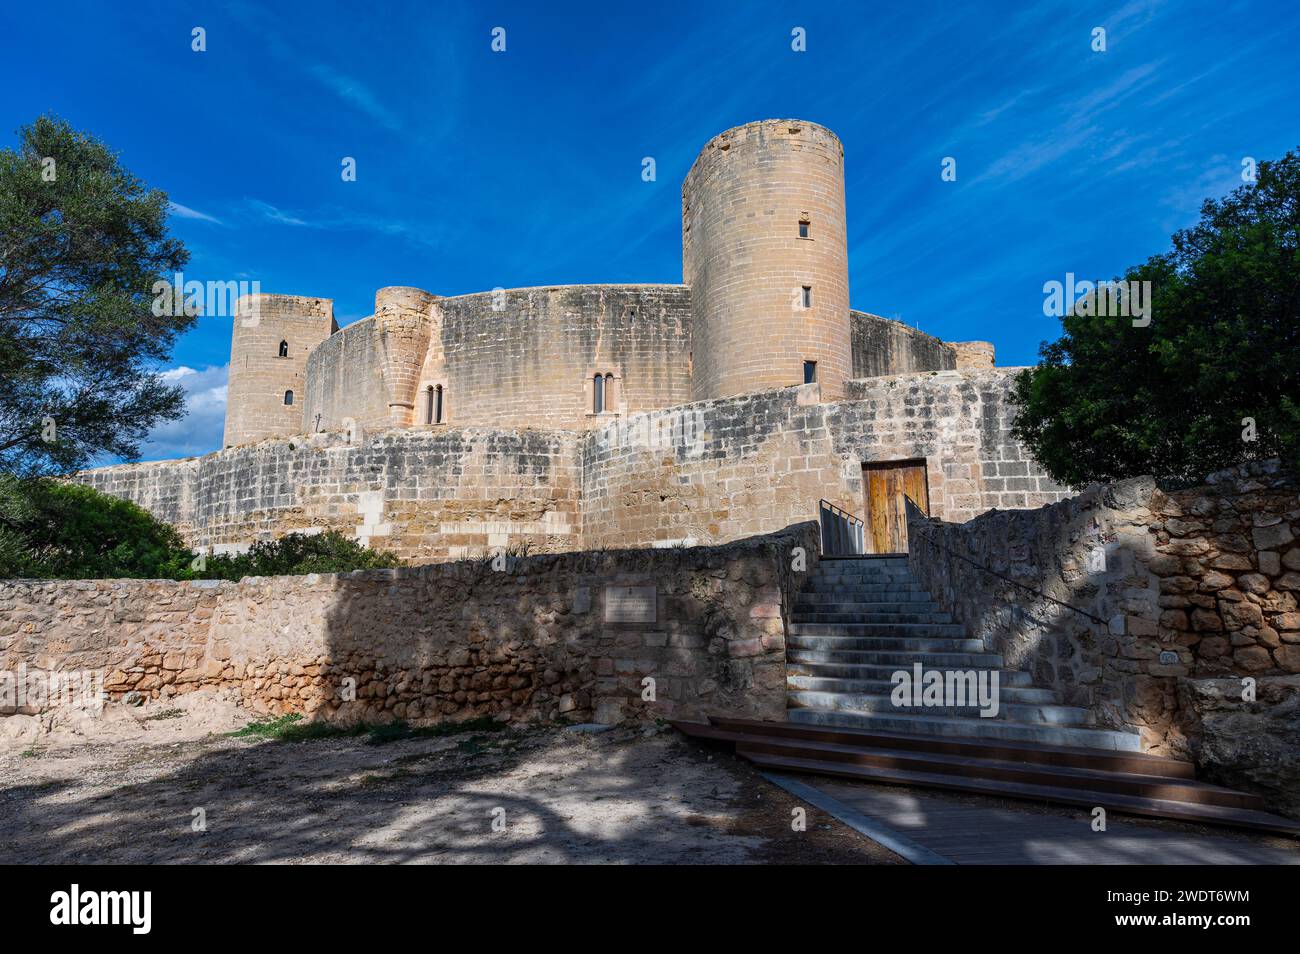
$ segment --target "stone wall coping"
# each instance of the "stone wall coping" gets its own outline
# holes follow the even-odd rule
[[[551,569],[584,569],[580,564],[590,562],[589,575],[625,578],[639,571],[626,568],[631,564],[670,565],[676,563],[703,565],[726,563],[738,556],[758,552],[812,535],[819,528],[815,520],[791,525],[778,531],[714,545],[685,548],[635,548],[569,552],[515,557],[516,569],[500,572],[491,568],[491,557],[390,568],[369,569],[339,573],[244,577],[237,582],[218,580],[179,581],[164,579],[43,580],[31,579],[0,579],[0,588],[53,591],[62,587],[74,589],[131,589],[165,585],[181,588],[210,589],[291,585],[299,581],[309,586],[333,587],[345,582],[387,583],[402,580],[461,578],[489,573],[507,572],[513,575],[539,575]]]

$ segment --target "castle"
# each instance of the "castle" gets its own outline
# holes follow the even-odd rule
[[[373,315],[339,330],[330,299],[266,294],[242,297],[234,321],[223,450],[202,458],[91,470],[81,479],[140,503],[179,526],[193,544],[226,551],[293,530],[342,529],[418,560],[451,559],[513,544],[548,551],[614,546],[663,546],[725,541],[815,517],[819,499],[867,519],[867,550],[899,550],[904,492],[937,516],[961,520],[991,508],[1037,507],[1066,495],[1040,472],[1009,435],[1011,369],[996,368],[987,342],[946,343],[905,325],[849,308],[843,146],[831,130],[802,120],[763,120],[727,130],[706,143],[682,185],[683,284],[580,285],[494,290],[446,298],[411,286],[379,289]]]

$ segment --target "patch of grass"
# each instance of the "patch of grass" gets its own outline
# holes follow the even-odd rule
[[[443,737],[467,733],[499,732],[507,728],[507,724],[486,716],[462,722],[446,722],[428,726],[414,727],[402,720],[375,724],[360,722],[345,727],[323,722],[300,723],[303,717],[295,712],[275,719],[256,721],[226,735],[238,738],[257,738],[266,740],[292,742],[329,738],[340,738],[366,736],[367,744],[380,745],[411,738]]]
[[[20,757],[25,758],[35,758],[40,757],[41,754],[34,746],[20,753]]]
[[[184,714],[184,710],[177,708],[170,708],[146,717],[143,721],[160,721],[182,717]]]

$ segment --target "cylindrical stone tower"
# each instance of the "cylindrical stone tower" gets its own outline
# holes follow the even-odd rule
[[[699,401],[817,380],[825,398],[840,398],[852,373],[842,144],[832,131],[816,124],[795,120],[763,120],[727,130],[710,141],[696,159],[682,186],[684,282],[692,289],[692,398]]]

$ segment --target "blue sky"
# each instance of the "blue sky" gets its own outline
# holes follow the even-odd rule
[[[41,112],[54,112],[112,144],[128,167],[177,203],[173,227],[193,253],[186,278],[259,280],[264,291],[333,297],[341,325],[369,315],[376,287],[409,283],[443,295],[546,283],[681,281],[680,182],[701,145],[722,129],[755,119],[790,116],[827,124],[845,143],[852,304],[950,340],[991,339],[1001,365],[1033,363],[1039,342],[1057,336],[1058,322],[1042,315],[1043,283],[1066,275],[1105,279],[1167,247],[1170,233],[1195,221],[1201,201],[1240,185],[1242,157],[1273,158],[1300,144],[1300,6],[1293,2],[809,3],[314,3],[64,3],[54,24],[48,5],[0,6],[0,143]],[[146,459],[207,452],[220,444],[230,320],[212,316],[179,342],[169,373],[191,393],[191,417],[154,434]],[[206,29],[207,52],[191,51],[191,29]],[[506,29],[506,52],[491,52],[491,30]],[[957,182],[941,181],[941,161],[957,160]],[[339,176],[344,156],[357,159],[357,181]],[[1107,51],[1091,50],[1093,27],[1106,28]],[[657,160],[657,182],[640,178],[645,156]],[[791,50],[793,28],[806,29],[807,52]]]

